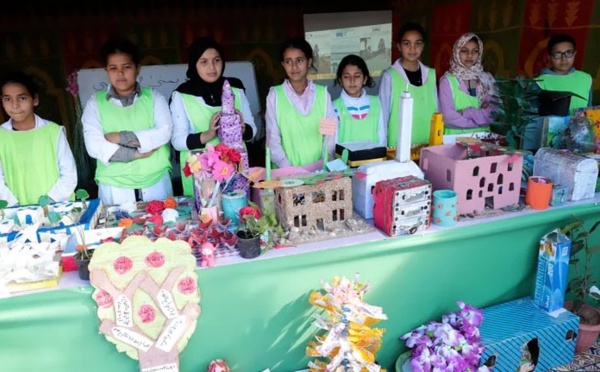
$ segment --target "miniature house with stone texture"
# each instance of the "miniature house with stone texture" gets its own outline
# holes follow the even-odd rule
[[[275,189],[275,202],[276,215],[279,222],[286,230],[293,227],[304,228],[317,228],[323,230],[333,227],[336,223],[345,221],[353,216],[352,191],[351,180],[348,176],[321,181],[310,185],[306,184],[293,187],[280,187]]]
[[[492,209],[498,209],[517,204],[519,200],[523,162],[523,157],[521,153],[512,153],[498,146],[474,144],[458,144],[443,145],[424,148],[421,153],[420,166],[424,173],[426,179],[430,181],[434,190],[449,189],[456,191],[458,198],[458,213],[462,214],[483,212],[488,207]]]

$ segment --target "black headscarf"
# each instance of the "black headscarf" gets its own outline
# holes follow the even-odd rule
[[[197,62],[206,50],[212,48],[216,50],[222,58],[223,54],[221,46],[211,37],[198,37],[191,45],[189,49],[188,68],[186,73],[187,81],[178,86],[175,90],[181,93],[202,97],[207,105],[212,106],[221,106],[222,87],[226,78],[229,82],[230,86],[244,90],[245,89],[240,79],[220,76],[214,83],[209,83],[203,80],[198,74],[196,66]],[[225,63],[224,58],[222,62],[223,66],[223,72],[225,69]]]

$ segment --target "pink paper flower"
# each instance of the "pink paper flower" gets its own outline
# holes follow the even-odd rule
[[[196,291],[196,282],[193,278],[188,276],[181,279],[178,284],[178,288],[181,293],[186,295],[190,295]]]
[[[155,310],[151,305],[145,304],[143,305],[142,305],[138,311],[138,315],[143,323],[150,323],[154,321],[156,316],[155,311]]]
[[[220,160],[218,160],[214,165],[213,171],[213,175],[214,179],[218,182],[223,182],[229,179],[231,175],[232,175],[234,170],[233,166],[227,163]]]
[[[95,296],[95,300],[99,307],[104,308],[108,308],[112,306],[113,306],[113,299],[111,295],[105,290],[101,290],[97,292]]]
[[[125,256],[119,256],[113,263],[113,267],[116,272],[121,275],[122,275],[126,273],[133,267],[133,263],[131,259]]]
[[[164,255],[160,252],[155,251],[151,253],[145,258],[145,262],[149,267],[158,268],[164,265],[165,261],[165,259]]]

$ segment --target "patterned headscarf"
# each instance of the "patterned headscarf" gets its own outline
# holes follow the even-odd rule
[[[494,90],[494,79],[491,74],[484,71],[481,63],[483,51],[483,44],[480,38],[473,33],[466,33],[459,38],[454,44],[450,61],[449,73],[455,76],[460,80],[477,80],[476,87],[478,100],[481,105],[484,102],[485,98],[488,94],[493,94]],[[460,51],[466,43],[473,39],[475,39],[478,45],[480,53],[479,54],[476,62],[469,68],[465,67],[461,62],[460,57]]]

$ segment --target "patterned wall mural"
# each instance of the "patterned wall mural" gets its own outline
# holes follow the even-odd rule
[[[0,15],[0,71],[19,68],[35,75],[42,88],[41,115],[65,125],[72,143],[76,116],[74,101],[66,90],[68,74],[83,68],[100,67],[99,46],[113,33],[123,33],[141,46],[144,64],[160,64],[183,63],[187,61],[186,48],[196,36],[212,34],[223,44],[227,60],[248,60],[254,63],[261,101],[265,100],[269,87],[283,81],[283,71],[278,60],[278,45],[285,37],[303,34],[303,13],[393,9],[394,34],[404,21],[418,21],[425,27],[430,37],[422,60],[436,68],[438,79],[447,69],[451,49],[455,39],[464,32],[471,31],[478,33],[484,41],[484,64],[487,70],[499,76],[534,75],[545,65],[545,44],[550,34],[557,32],[568,32],[576,38],[579,47],[575,65],[594,76],[595,103],[600,105],[600,1],[588,0],[460,0],[419,0],[371,1],[367,4],[350,6],[343,10],[334,4],[321,1],[292,2],[239,0],[226,2],[214,0],[204,2],[200,5],[193,1],[168,2],[162,1],[147,1],[145,8],[125,7],[117,10],[109,4],[96,3],[80,9],[50,4],[41,10],[32,8],[13,14],[5,12]],[[394,47],[393,59],[398,57]]]

